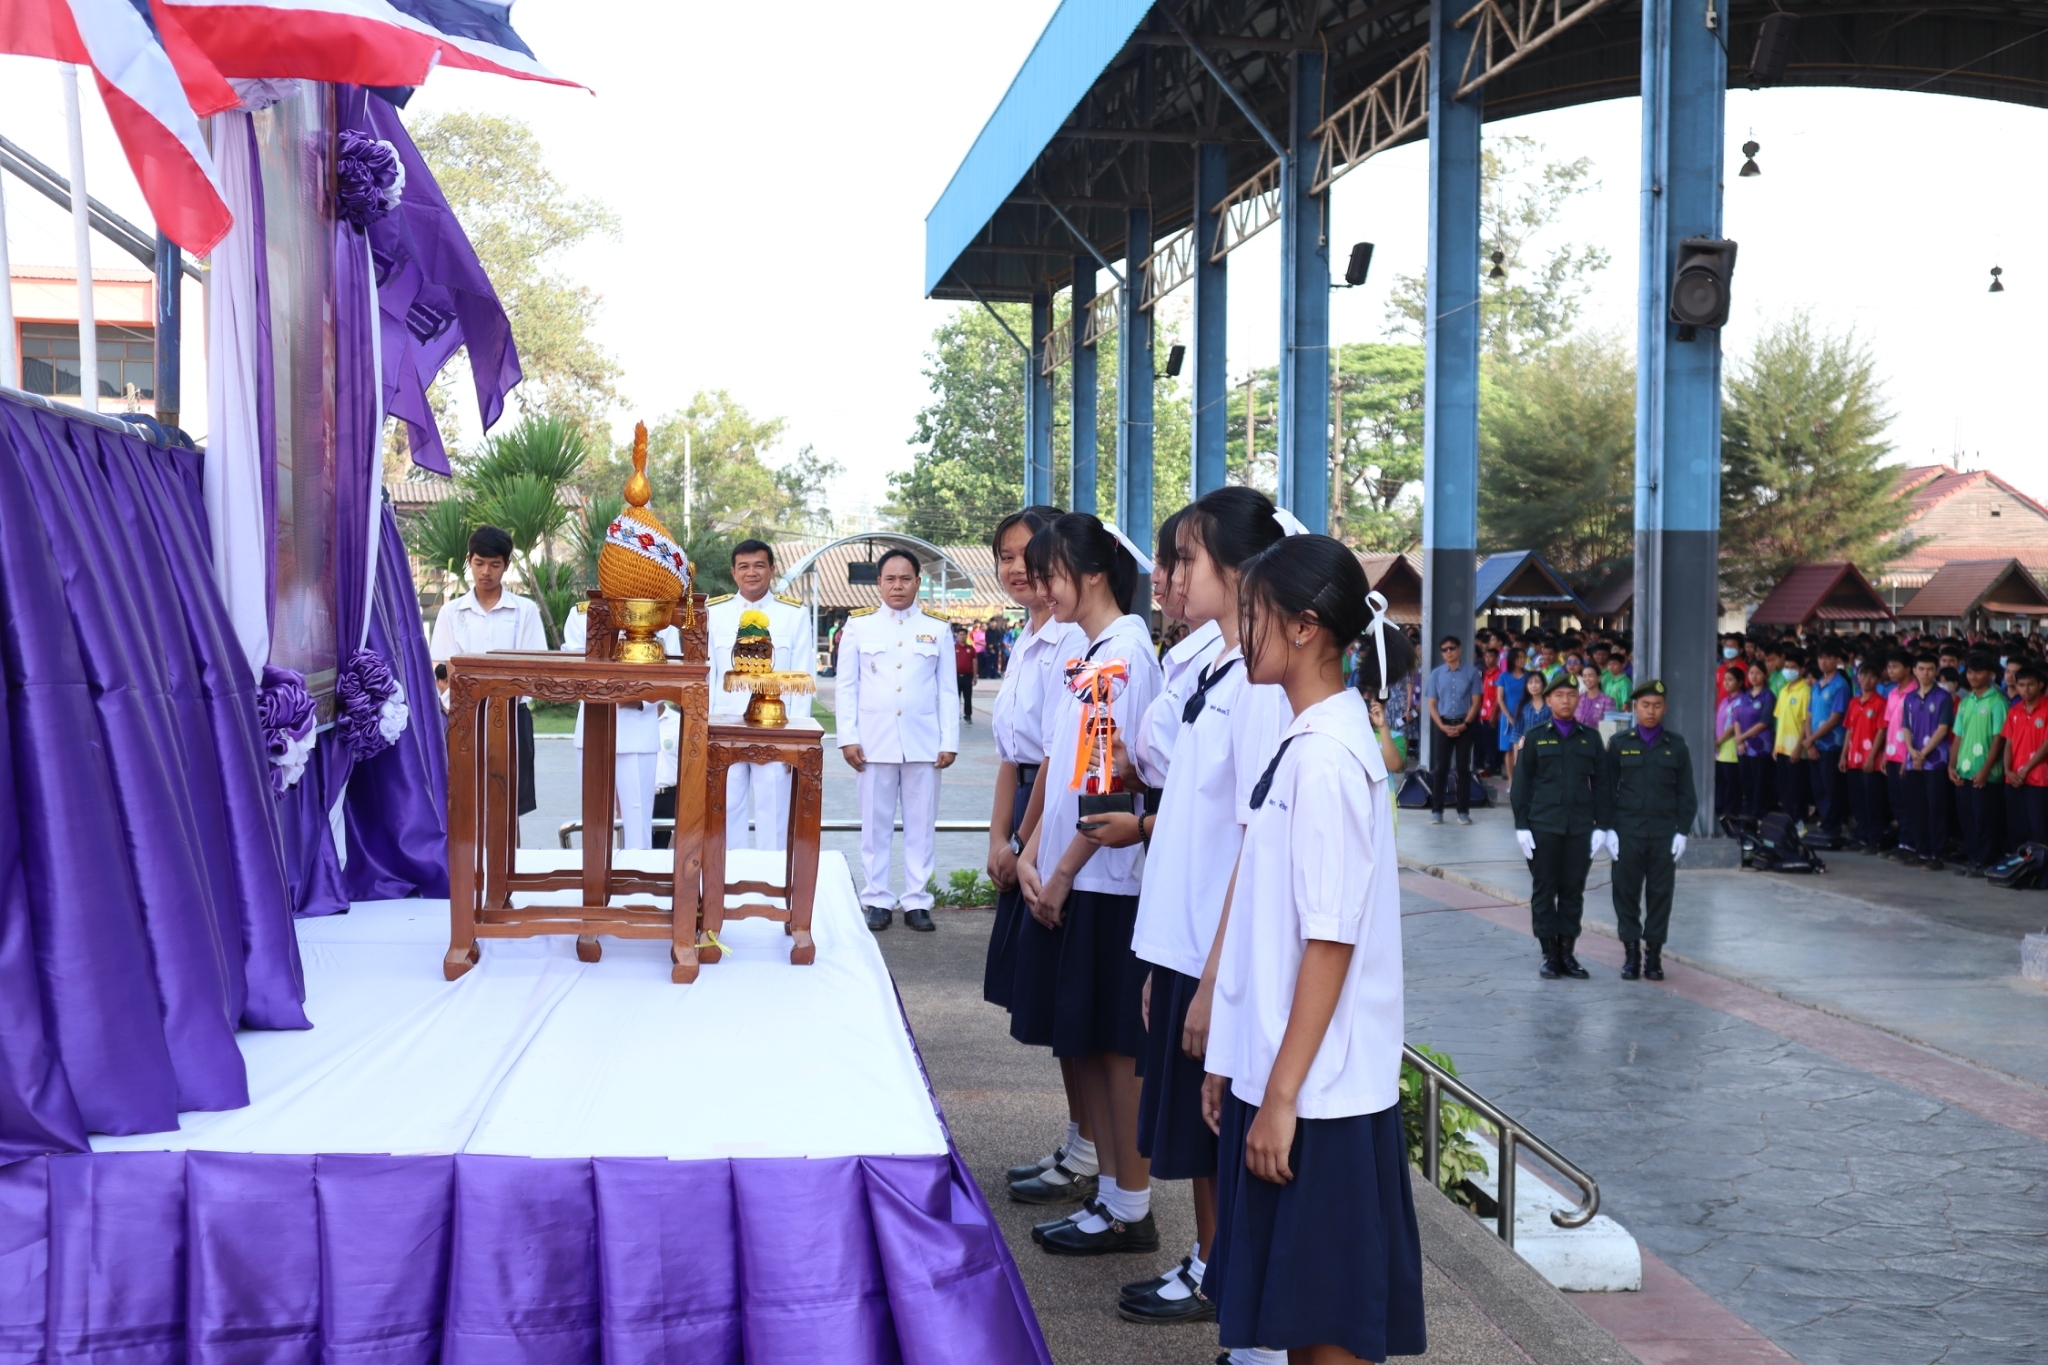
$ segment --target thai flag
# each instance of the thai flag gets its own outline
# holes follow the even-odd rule
[[[0,52],[56,60],[92,68],[115,131],[159,229],[186,250],[204,256],[224,237],[233,221],[213,177],[212,163],[200,129],[199,116],[234,107],[238,99],[221,74],[190,41],[174,19],[145,0],[0,0]]]
[[[380,87],[419,86],[437,64],[565,85],[577,85],[544,69],[510,24],[511,4],[476,0],[157,0],[173,13],[210,60],[228,77],[297,78]]]

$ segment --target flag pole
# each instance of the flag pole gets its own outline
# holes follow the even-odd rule
[[[79,290],[80,402],[88,411],[97,412],[99,392],[97,344],[91,260],[91,235],[80,102],[76,65],[64,64],[61,72],[69,147],[71,179],[70,189]]]
[[[17,353],[16,326],[11,297],[11,259],[8,248],[4,177],[0,175],[0,386],[19,387],[23,380]]]

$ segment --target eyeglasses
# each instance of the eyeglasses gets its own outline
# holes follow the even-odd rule
[[[1440,653],[1447,653],[1456,652],[1460,646],[1452,645],[1445,645],[1440,647]]]

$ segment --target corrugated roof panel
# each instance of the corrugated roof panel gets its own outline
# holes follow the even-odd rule
[[[996,214],[1064,122],[1152,8],[1152,0],[1063,0],[926,220],[926,295],[930,295],[964,250]]]

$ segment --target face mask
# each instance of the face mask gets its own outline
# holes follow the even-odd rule
[[[1796,667],[1786,667],[1780,670],[1784,678],[1789,681],[1798,679],[1799,671]]]

